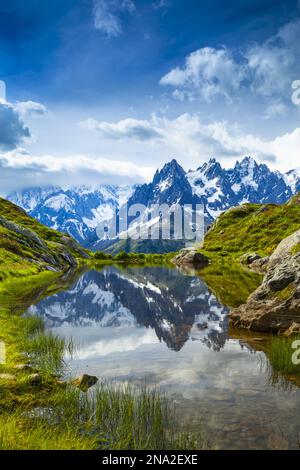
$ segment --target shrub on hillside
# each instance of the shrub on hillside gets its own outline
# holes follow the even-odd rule
[[[109,254],[107,254],[101,251],[96,251],[94,255],[94,259],[99,260],[107,260],[112,258],[113,257]]]
[[[120,252],[116,255],[114,259],[117,260],[128,260],[129,256],[125,251],[122,251]]]

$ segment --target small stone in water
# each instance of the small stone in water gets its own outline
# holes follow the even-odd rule
[[[87,390],[98,382],[98,378],[95,376],[91,376],[87,374],[83,374],[76,378],[72,381],[73,385],[74,385],[79,388],[83,391],[87,391]]]

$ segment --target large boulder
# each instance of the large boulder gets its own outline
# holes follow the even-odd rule
[[[210,261],[208,257],[192,248],[186,248],[182,250],[178,253],[178,254],[173,260],[174,263],[179,266],[190,265],[197,267],[208,265]]]
[[[283,333],[288,330],[294,324],[300,324],[300,230],[282,241],[268,260],[266,274],[260,287],[248,298],[247,303],[232,311],[230,316],[231,322],[234,326],[258,331],[276,333]]]

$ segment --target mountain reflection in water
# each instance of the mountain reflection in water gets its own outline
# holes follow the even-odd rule
[[[179,351],[188,340],[197,340],[201,341],[214,350],[218,350],[224,346],[227,336],[227,317],[228,309],[220,304],[216,298],[208,289],[204,281],[196,276],[184,276],[176,270],[162,267],[150,268],[129,268],[122,270],[115,267],[110,267],[100,271],[91,271],[83,275],[70,290],[65,291],[43,300],[36,306],[31,307],[31,312],[44,317],[46,321],[46,326],[50,328],[68,324],[74,327],[143,327],[153,329],[159,341],[163,341],[171,350]]]
[[[293,385],[284,388],[270,379],[270,364],[263,350],[265,342],[259,342],[256,333],[252,342],[247,332],[228,332],[228,308],[221,303],[233,305],[255,287],[256,279],[244,272],[217,270],[215,266],[202,273],[210,288],[201,277],[165,267],[124,268],[118,267],[106,267],[101,271],[91,271],[84,274],[71,285],[62,286],[65,290],[43,299],[29,308],[28,313],[41,316],[45,321],[47,329],[67,339],[71,338],[77,347],[73,357],[66,357],[70,376],[87,372],[105,381],[144,383],[157,386],[174,399],[184,429],[197,431],[205,422],[205,431],[214,447],[225,449],[272,449],[299,448],[298,439],[300,432],[300,389]]]

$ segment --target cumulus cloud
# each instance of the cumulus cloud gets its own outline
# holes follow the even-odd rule
[[[225,47],[219,48],[204,47],[193,52],[186,57],[184,66],[174,68],[161,78],[160,84],[171,86],[175,89],[173,96],[181,100],[187,98],[191,100],[199,97],[209,102],[218,96],[224,96],[229,102],[242,87],[257,95],[268,97],[279,97],[286,101],[290,101],[290,90],[292,81],[298,78],[300,73],[300,51],[299,47],[300,37],[300,19],[298,18],[282,26],[276,34],[260,44],[255,42],[241,50],[233,51]]]
[[[150,122],[146,120],[140,120],[128,118],[115,123],[100,122],[93,119],[89,119],[80,123],[80,127],[90,130],[96,130],[104,138],[115,140],[122,140],[151,141],[159,139],[161,136],[159,130],[154,128]]]
[[[176,67],[160,79],[160,85],[169,85],[175,87],[175,96],[181,98],[185,95],[190,99],[194,99],[195,95],[199,95],[204,99],[209,102],[218,95],[223,95],[226,99],[231,100],[232,95],[240,88],[241,84],[246,78],[246,70],[244,66],[237,63],[231,51],[224,47],[220,49],[216,49],[211,47],[204,47],[193,52],[186,58],[184,68]]]
[[[135,3],[131,0],[94,0],[94,27],[104,33],[110,37],[115,36],[119,36],[123,31],[122,23],[121,18],[122,14],[126,13],[132,13],[135,9]]]
[[[131,128],[147,130],[147,139],[151,141],[155,147],[155,154],[163,155],[168,159],[173,154],[185,165],[197,166],[209,158],[213,156],[231,164],[236,159],[249,154],[260,161],[272,163],[282,169],[288,169],[299,166],[300,128],[297,128],[291,132],[272,139],[264,140],[250,133],[245,132],[237,123],[229,123],[225,121],[220,121],[209,123],[204,122],[198,114],[184,113],[174,119],[153,115],[149,120],[125,120],[115,123],[99,123],[95,121],[91,121],[90,129],[97,131],[100,124],[102,136],[118,140],[133,139],[139,150],[143,156],[145,151],[144,138],[138,138]],[[134,126],[128,126],[127,121],[134,121]],[[278,112],[275,108],[276,103],[272,112]],[[278,104],[279,110],[281,110],[280,104]]]
[[[270,38],[262,44],[255,44],[249,47],[245,54],[250,72],[252,74],[251,89],[256,93],[265,96],[279,95],[280,96],[285,95],[285,98],[290,98],[290,88],[294,76],[296,79],[300,71],[299,67],[300,53],[298,45],[300,41],[300,19],[296,19],[280,28],[277,34]]]
[[[0,100],[0,149],[5,150],[10,150],[15,148],[22,142],[24,138],[30,138],[30,133],[29,128],[25,125],[20,114],[16,108],[11,104],[3,100]]]
[[[24,122],[24,117],[41,115],[45,114],[46,110],[45,106],[39,103],[31,101],[11,103],[6,100],[6,85],[4,81],[0,81],[0,149],[6,151],[12,150],[21,144],[24,139],[31,137],[30,131]]]
[[[14,106],[14,107],[19,113],[22,117],[29,116],[40,116],[45,114],[46,112],[46,108],[43,104],[36,102],[31,101],[28,101],[24,102],[17,102]]]
[[[104,158],[95,158],[85,155],[69,155],[61,157],[52,155],[33,155],[21,148],[12,151],[0,154],[0,186],[2,195],[6,195],[11,191],[31,186],[59,185],[63,187],[67,187],[68,181],[70,186],[76,184],[126,184],[131,184],[143,182],[151,177],[154,172],[154,168],[135,164],[119,160],[113,160],[108,157]]]

